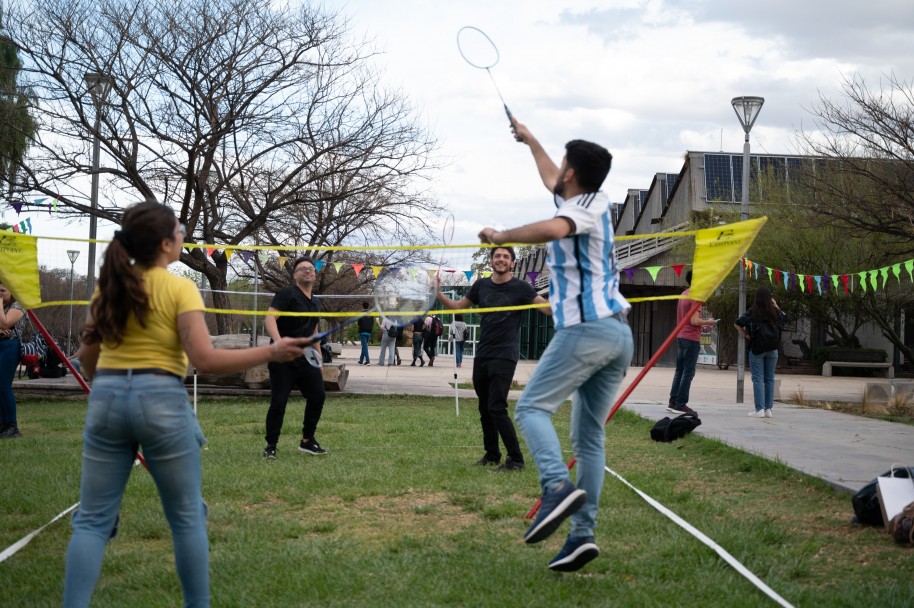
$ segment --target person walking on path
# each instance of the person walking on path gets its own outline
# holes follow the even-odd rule
[[[420,367],[424,366],[425,362],[422,356],[423,352],[423,345],[424,319],[415,319],[412,328],[413,329],[412,340],[413,356],[411,366],[415,366],[417,359],[420,363]]]
[[[17,400],[11,387],[19,364],[21,352],[21,339],[24,325],[25,311],[4,285],[0,284],[0,299],[2,303],[0,310],[0,438],[9,439],[21,437],[17,419]]]
[[[671,389],[667,411],[678,414],[687,413],[695,413],[688,405],[691,384],[695,374],[700,348],[700,342],[702,327],[716,325],[715,319],[705,320],[701,318],[701,305],[693,314],[677,335],[677,353],[676,366]],[[677,325],[681,322],[684,316],[688,314],[693,305],[693,301],[685,298],[677,301]],[[685,277],[687,285],[691,286],[692,276],[692,271],[688,270]],[[689,294],[688,288],[681,293],[685,296]]]
[[[166,267],[180,258],[185,231],[170,207],[149,201],[128,208],[106,251],[78,352],[83,376],[92,381],[83,436],[79,506],[71,521],[73,532],[67,548],[63,603],[66,608],[89,606],[100,573],[106,544],[116,533],[122,499],[139,447],[157,488],[172,535],[176,567],[186,606],[206,607],[210,600],[206,507],[202,499],[200,451],[205,439],[190,404],[184,384],[188,361],[200,372],[229,373],[265,363],[288,361],[303,354],[306,340],[283,338],[270,345],[234,350],[214,349],[204,316],[204,304],[194,282],[170,273]],[[108,598],[107,603],[130,603],[126,598]]]
[[[395,353],[395,348],[397,337],[397,328],[391,320],[385,318],[378,321],[381,331],[380,348],[380,352],[378,361],[378,365],[384,366],[386,361],[388,361],[387,365],[392,366],[396,364]],[[386,356],[389,352],[389,358]]]
[[[479,401],[479,410],[485,453],[476,464],[483,466],[498,465],[498,471],[521,471],[525,466],[515,428],[508,413],[508,396],[519,357],[519,341],[518,332],[522,318],[522,310],[483,313],[480,327],[480,335],[473,363],[473,385]],[[476,281],[462,298],[456,301],[443,294],[440,289],[440,281],[436,282],[438,300],[447,309],[464,309],[474,306],[489,308],[516,306],[528,304],[546,304],[547,300],[537,294],[530,284],[513,276],[515,253],[512,247],[495,247],[490,252],[491,276]],[[502,456],[498,438],[505,445],[506,457],[504,464],[499,465]],[[538,309],[544,314],[551,314],[548,306]]]
[[[608,196],[599,190],[610,168],[612,155],[603,147],[581,139],[567,142],[561,166],[555,164],[524,124],[512,120],[515,138],[529,147],[544,185],[554,193],[555,217],[502,232],[486,226],[479,235],[482,242],[500,244],[512,242],[546,243],[550,301],[556,330],[518,402],[515,416],[538,470],[543,495],[539,512],[524,537],[526,543],[537,543],[549,537],[569,515],[572,527],[564,545],[548,564],[551,570],[575,572],[600,554],[593,537],[605,466],[604,425],[617,391],[630,364],[633,351],[632,334],[625,317],[631,307],[619,291],[619,269],[617,264]],[[571,439],[577,466],[577,487],[572,482],[551,417],[572,392]]]
[[[424,321],[422,335],[423,349],[429,360],[429,367],[433,367],[435,358],[437,354],[437,347],[438,335],[434,317],[428,315]]]
[[[290,362],[273,362],[268,365],[270,379],[271,399],[266,418],[266,446],[263,453],[264,459],[275,460],[277,453],[277,446],[289,397],[293,389],[297,387],[305,400],[305,405],[299,451],[312,455],[323,455],[327,453],[316,440],[315,435],[325,401],[325,391],[322,370],[313,366],[303,355]],[[293,262],[292,284],[275,292],[264,321],[264,327],[274,343],[287,336],[296,337],[307,337],[315,335],[319,320],[318,316],[278,316],[279,312],[319,313],[321,309],[319,301],[313,293],[316,271],[314,264],[309,257],[300,257]]]
[[[456,314],[449,328],[449,339],[454,342],[455,364],[458,368],[462,367],[462,363],[467,331],[467,327],[462,314]]]
[[[748,356],[753,387],[755,410],[748,412],[750,417],[773,418],[773,405],[775,378],[775,370],[779,354],[781,331],[787,323],[787,316],[778,306],[769,289],[765,287],[758,287],[753,306],[736,320],[735,328],[748,342]]]
[[[373,318],[366,315],[359,319],[357,323],[360,338],[361,350],[358,365],[370,365],[370,358],[368,346],[370,341],[375,323]],[[362,301],[362,307],[363,311],[367,311],[370,307],[368,301]]]

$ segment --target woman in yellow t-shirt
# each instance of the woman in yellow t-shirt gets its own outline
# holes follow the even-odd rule
[[[73,517],[73,533],[67,551],[64,597],[64,606],[88,606],[101,569],[106,542],[115,534],[122,496],[139,446],[156,484],[173,537],[176,565],[186,606],[209,606],[208,541],[206,531],[206,509],[202,498],[200,450],[205,440],[191,408],[184,385],[188,359],[198,370],[209,373],[230,372],[273,361],[289,361],[303,354],[308,338],[285,338],[271,345],[239,350],[214,349],[204,318],[202,298],[191,280],[170,274],[166,267],[179,259],[186,232],[169,206],[146,202],[130,207],[106,252],[79,353],[83,374],[93,380],[83,438],[83,451],[79,509]]]

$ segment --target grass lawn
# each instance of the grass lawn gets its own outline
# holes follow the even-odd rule
[[[302,411],[301,400],[291,400],[276,462],[261,459],[266,400],[201,400],[199,418],[209,442],[203,456],[204,495],[208,505],[213,606],[495,606],[771,606],[776,604],[693,537],[660,514],[616,479],[606,476],[596,539],[602,555],[576,574],[551,573],[545,566],[562,544],[569,524],[543,543],[529,547],[520,540],[527,524],[522,517],[540,494],[534,467],[507,475],[471,465],[482,455],[478,418],[469,405],[455,418],[452,398],[329,396],[317,436],[330,455],[316,458],[296,451]],[[914,606],[910,550],[899,548],[882,529],[851,526],[851,498],[810,477],[694,434],[668,445],[649,440],[650,422],[621,410],[607,428],[608,466],[705,533],[795,606]],[[18,414],[24,438],[0,442],[2,479],[0,549],[10,546],[78,500],[81,430],[86,405],[82,402],[21,400]],[[126,491],[118,537],[109,544],[93,606],[180,606],[181,598],[168,530],[151,477],[137,466]],[[57,521],[0,566],[4,606],[60,606],[69,522]],[[568,406],[555,419],[566,445]]]

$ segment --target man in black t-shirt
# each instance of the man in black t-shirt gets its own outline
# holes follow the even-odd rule
[[[265,459],[276,459],[276,447],[281,431],[287,403],[293,388],[297,387],[306,401],[299,450],[312,455],[322,455],[327,453],[315,440],[315,431],[321,415],[325,398],[323,376],[320,369],[312,366],[303,356],[288,363],[268,363],[271,387],[271,399],[266,418],[266,447],[263,454]],[[302,257],[295,260],[293,267],[293,284],[276,292],[267,312],[321,312],[320,304],[312,291],[316,276],[315,266],[309,258]],[[264,325],[273,342],[278,341],[281,336],[306,337],[316,334],[319,318],[315,316],[281,316],[268,314],[265,318]]]
[[[506,461],[497,468],[502,471],[519,471],[525,466],[514,426],[508,413],[508,396],[519,356],[518,332],[523,311],[499,311],[483,314],[473,367],[473,384],[478,398],[485,453],[477,463],[482,466],[499,464],[501,460],[499,437],[506,447]],[[498,247],[491,250],[490,265],[493,271],[490,277],[477,280],[460,300],[452,300],[442,293],[438,284],[437,298],[447,309],[464,309],[473,305],[483,308],[507,307],[536,303],[547,303],[546,299],[538,295],[531,285],[512,276],[515,260],[515,253],[512,247]],[[545,314],[552,313],[548,307],[538,309]]]

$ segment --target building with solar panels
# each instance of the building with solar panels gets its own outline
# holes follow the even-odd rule
[[[617,241],[615,248],[621,271],[621,292],[628,298],[633,298],[680,294],[685,288],[685,280],[674,271],[673,266],[690,262],[692,251],[678,244],[678,239],[663,234],[689,229],[689,221],[696,212],[718,210],[731,204],[734,215],[739,213],[742,193],[743,153],[687,151],[679,173],[656,173],[647,189],[628,189],[623,202],[612,204],[611,211],[617,237],[657,234],[656,238]],[[633,332],[635,347],[632,365],[643,366],[659,348],[676,325],[676,300],[662,301],[634,302],[628,319]],[[750,196],[764,196],[764,181],[759,176],[771,176],[789,189],[815,159],[805,156],[751,154],[750,159]],[[542,353],[553,333],[551,319],[532,313],[522,326],[522,351],[525,357],[535,359]],[[535,272],[534,286],[540,294],[547,296],[549,279],[543,249],[531,256],[518,260],[514,276],[526,280]],[[716,362],[722,366],[736,363],[736,340],[721,343]],[[892,349],[876,329],[862,328],[861,337],[870,347]],[[782,353],[789,358],[802,359],[804,354],[801,346],[785,338]],[[676,348],[670,348],[657,363],[662,366],[675,366]],[[651,276],[644,267],[661,267],[655,276]],[[797,337],[809,336],[810,328],[805,325]]]

